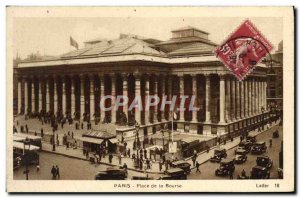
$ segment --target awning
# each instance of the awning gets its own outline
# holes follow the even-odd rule
[[[13,140],[18,142],[23,141],[25,141],[27,139],[22,137],[16,136],[14,134],[13,139]]]
[[[108,140],[110,141],[110,142],[114,144],[118,142],[118,139],[117,138],[113,138]]]
[[[101,139],[87,137],[81,137],[80,140],[84,142],[87,142],[96,144],[100,144],[105,140]]]

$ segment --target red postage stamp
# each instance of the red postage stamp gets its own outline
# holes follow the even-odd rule
[[[244,79],[248,74],[252,72],[255,67],[273,48],[271,44],[263,36],[258,30],[249,20],[245,20],[241,25],[236,31],[231,34],[227,40],[226,40],[219,46],[215,50],[215,54],[226,66],[240,81]]]

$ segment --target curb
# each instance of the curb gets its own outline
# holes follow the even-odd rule
[[[66,157],[68,157],[74,159],[78,159],[84,161],[89,161],[89,160],[82,158],[78,157],[65,154],[61,153],[59,153],[47,150],[42,150],[42,152],[43,152],[59,155]],[[165,174],[162,172],[152,172],[146,171],[146,172],[142,170],[131,168],[126,168],[129,170],[136,172],[144,173],[153,174]],[[114,166],[122,168],[121,167],[123,166],[117,165],[116,165],[104,162],[100,162],[99,166],[101,164],[113,167]]]

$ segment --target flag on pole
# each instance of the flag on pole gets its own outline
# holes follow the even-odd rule
[[[78,45],[77,41],[75,41],[70,35],[70,45],[76,48],[77,49],[78,49]]]

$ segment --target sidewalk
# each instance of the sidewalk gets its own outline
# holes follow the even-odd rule
[[[88,160],[83,154],[83,150],[80,148],[75,149],[71,148],[67,149],[66,148],[65,146],[56,146],[56,151],[52,151],[52,145],[46,142],[43,142],[43,145],[42,149],[43,151],[61,155],[68,157],[89,161]],[[145,173],[145,171],[144,170],[136,169],[133,162],[131,158],[125,157],[123,157],[121,161],[123,161],[119,164],[117,156],[114,156],[112,160],[112,164],[109,163],[108,156],[105,156],[107,157],[101,159],[101,164],[104,164],[110,166],[117,166],[121,167],[125,163],[127,164],[128,168],[128,170]],[[213,154],[215,149],[218,147],[214,146],[208,153],[205,151],[198,153],[197,161],[201,164],[202,164],[208,161]],[[235,138],[233,142],[227,142],[226,145],[221,145],[220,147],[227,149],[225,150],[230,150],[238,145],[240,141],[239,137]],[[161,173],[159,170],[159,166],[158,161],[153,163],[152,164],[152,168],[147,170],[146,173],[163,174],[164,169],[164,165],[163,167],[163,171]],[[249,134],[257,136],[258,135],[265,132],[273,130],[276,125],[277,127],[277,123],[273,124],[270,128],[263,131],[262,132],[252,131]],[[188,162],[192,165],[192,161],[191,157],[184,160]],[[196,168],[192,166],[192,169]]]

